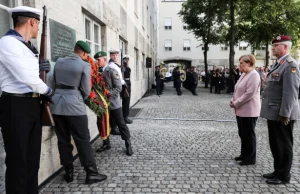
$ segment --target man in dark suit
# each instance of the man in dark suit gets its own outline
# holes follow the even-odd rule
[[[161,86],[160,71],[160,66],[158,66],[160,65],[156,66],[155,75],[156,87],[156,91],[157,95],[161,95],[162,89],[161,91]]]
[[[190,74],[191,78],[191,91],[193,95],[197,96],[198,94],[197,95],[196,90],[198,83],[198,75],[196,71],[195,73],[195,68],[193,65],[191,68],[191,76]]]
[[[267,184],[282,184],[289,183],[291,177],[290,172],[292,164],[293,154],[293,130],[295,121],[300,118],[298,97],[300,78],[299,68],[297,63],[289,54],[292,45],[291,38],[288,36],[283,35],[275,38],[272,42],[272,50],[273,54],[277,59],[276,63],[267,75],[266,86],[263,92],[262,97],[261,117],[266,118],[268,123],[269,141],[270,147],[274,160],[274,172],[268,174],[264,174],[263,177],[267,179]]]
[[[88,120],[86,112],[86,106],[83,100],[87,98],[91,91],[90,85],[91,69],[90,64],[84,61],[87,57],[91,50],[85,41],[77,41],[77,42],[74,48],[74,53],[67,57],[58,59],[54,68],[52,83],[55,89],[55,93],[52,99],[54,104],[51,108],[54,120],[56,125],[55,130],[58,140],[58,147],[60,155],[60,160],[65,170],[65,179],[68,183],[73,181],[74,168],[73,163],[74,158],[72,153],[73,149],[73,145],[71,143],[71,134],[73,138],[77,148],[80,161],[86,172],[86,178],[85,183],[89,184],[102,181],[106,179],[106,175],[99,174],[97,168],[93,150],[90,143],[90,135],[88,127]]]

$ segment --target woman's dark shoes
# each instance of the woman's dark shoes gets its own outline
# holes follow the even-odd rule
[[[262,177],[267,179],[271,179],[277,176],[275,174],[274,172],[272,173],[263,174]]]
[[[244,160],[244,157],[242,156],[237,156],[239,157],[235,157],[234,160],[236,161],[240,161]]]
[[[275,185],[282,184],[286,184],[290,183],[290,180],[282,180],[275,176],[276,177],[266,180],[267,185],[268,184],[272,184]]]
[[[250,165],[254,165],[256,163],[254,162],[241,161],[240,163],[239,161],[239,165],[243,166]]]

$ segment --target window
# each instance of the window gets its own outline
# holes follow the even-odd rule
[[[227,51],[228,50],[228,46],[226,45],[221,45],[221,51]]]
[[[165,18],[165,30],[171,30],[172,28],[172,18]]]
[[[256,50],[261,50],[265,51],[266,50],[266,46],[259,46],[259,48],[258,46]]]
[[[202,47],[202,50],[204,50],[204,47]],[[209,47],[206,49],[209,50]]]
[[[9,13],[7,12],[6,8],[18,6],[16,5],[21,4],[17,1],[13,0],[0,0],[0,19],[1,17],[0,24],[0,37],[1,37],[11,28],[13,28],[12,21],[12,20]]]
[[[140,79],[139,78],[139,61],[138,63],[139,59],[138,50],[136,49],[134,49],[135,64],[135,68],[136,72],[135,70],[136,80]]]
[[[122,57],[126,54],[127,54],[127,43],[121,39],[119,39],[119,47],[120,51],[119,64],[121,64]]]
[[[186,30],[187,30],[188,25],[187,24],[183,24],[183,29]]]
[[[101,45],[100,34],[101,30],[100,29],[100,25],[96,23],[92,20],[86,16],[84,16],[85,35],[85,39],[86,43],[90,46],[91,50],[91,56],[92,56],[97,52],[101,50]]]
[[[247,50],[248,44],[249,43],[244,42],[240,42],[239,45],[239,50]]]
[[[172,51],[172,40],[165,40],[165,51]]]
[[[183,40],[183,50],[186,51],[190,51],[191,49],[191,45],[190,40]]]

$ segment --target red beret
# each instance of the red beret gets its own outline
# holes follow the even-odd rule
[[[291,40],[290,36],[285,35],[281,35],[279,36],[278,36],[272,40],[272,44],[282,42],[291,42]]]

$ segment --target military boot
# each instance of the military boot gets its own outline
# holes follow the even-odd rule
[[[84,168],[86,172],[86,178],[85,182],[86,184],[90,184],[103,181],[107,179],[107,176],[103,174],[99,174],[97,168],[95,164],[90,166],[85,166]]]
[[[131,140],[130,139],[126,139],[128,140],[125,140],[126,151],[126,155],[130,156],[133,155],[133,152],[131,144]]]
[[[72,182],[74,178],[73,179],[74,173],[74,168],[73,164],[67,164],[69,165],[64,165],[64,167],[65,173],[64,178],[68,184],[69,183]]]
[[[128,124],[132,124],[134,122],[132,120],[127,117],[124,118],[124,119],[127,125]]]
[[[97,148],[96,152],[99,152],[97,153],[101,152],[111,149],[111,146],[109,137],[105,140],[103,140],[103,142],[102,146],[98,149]]]

